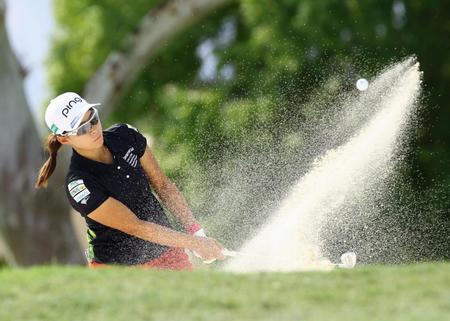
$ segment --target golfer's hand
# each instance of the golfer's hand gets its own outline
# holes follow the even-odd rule
[[[224,248],[218,241],[212,238],[206,237],[197,237],[196,247],[194,250],[201,258],[204,262],[213,261],[217,259],[221,260],[226,259],[222,252]]]

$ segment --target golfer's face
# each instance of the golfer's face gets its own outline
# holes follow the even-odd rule
[[[74,147],[84,149],[94,149],[99,147],[103,145],[103,141],[102,128],[100,119],[97,124],[92,126],[92,128],[86,134],[74,136],[69,136],[69,143]],[[92,108],[86,112],[82,119],[80,127],[90,121],[95,112]]]

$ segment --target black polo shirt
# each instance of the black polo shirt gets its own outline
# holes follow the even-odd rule
[[[87,159],[80,155],[74,149],[66,182],[66,190],[68,198],[73,208],[85,218],[88,228],[89,251],[98,262],[113,264],[139,264],[147,262],[159,256],[169,248],[130,235],[103,225],[86,216],[99,207],[108,197],[112,197],[121,202],[126,206],[140,219],[168,227],[171,227],[162,207],[153,193],[147,177],[139,161],[145,151],[147,145],[145,137],[132,127],[125,124],[117,124],[103,131],[104,143],[113,155],[113,164],[107,164]]]

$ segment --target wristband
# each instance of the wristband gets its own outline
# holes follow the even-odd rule
[[[196,233],[200,230],[202,230],[202,228],[200,224],[196,223],[193,224],[187,228],[187,232],[192,235],[196,235],[194,234]]]
[[[201,225],[197,223],[191,225],[187,230],[188,233],[195,236],[202,237],[207,237],[205,232]],[[206,264],[210,264],[217,260],[215,259],[207,261],[202,261]],[[193,254],[197,257],[201,259],[201,256],[197,253],[194,251],[193,250]]]

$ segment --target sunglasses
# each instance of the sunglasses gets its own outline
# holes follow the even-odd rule
[[[93,112],[89,120],[88,120],[79,126],[78,128],[71,131],[66,132],[61,136],[79,136],[84,135],[90,132],[92,128],[98,124],[99,122],[99,118],[97,109],[93,108],[89,109],[93,111]]]

